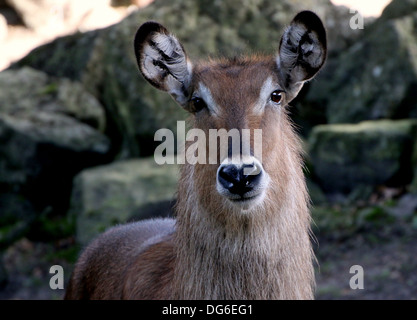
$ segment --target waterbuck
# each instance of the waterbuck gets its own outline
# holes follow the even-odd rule
[[[297,14],[283,33],[277,53],[273,56],[254,56],[191,62],[179,40],[158,22],[145,22],[137,32],[134,43],[138,66],[145,79],[156,88],[167,92],[184,108],[190,112],[190,125],[208,134],[210,129],[262,130],[262,141],[251,139],[251,148],[244,154],[240,148],[233,149],[230,144],[223,144],[227,150],[223,154],[218,146],[217,163],[186,163],[181,167],[175,211],[175,218],[155,219],[113,227],[93,241],[84,251],[77,262],[66,293],[65,299],[313,299],[315,284],[310,229],[309,199],[302,169],[302,152],[299,140],[288,114],[288,103],[295,98],[305,82],[313,78],[323,65],[326,58],[326,33],[320,18],[308,10]],[[254,143],[262,143],[262,160],[253,153]]]

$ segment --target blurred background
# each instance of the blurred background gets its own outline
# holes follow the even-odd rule
[[[198,0],[0,0],[0,157],[0,299],[62,299],[64,291],[49,288],[49,268],[54,264],[62,265],[67,281],[80,251],[95,236],[114,224],[151,217],[157,211],[159,216],[169,215],[174,202],[178,171],[175,165],[157,166],[153,158],[155,130],[169,128],[176,132],[176,121],[187,118],[187,114],[168,97],[147,84],[138,73],[132,43],[139,24],[151,19],[161,22],[176,34],[192,59],[260,52],[274,54],[284,28],[298,11],[311,9],[321,17],[328,30],[328,60],[323,71],[304,87],[298,98],[291,103],[291,115],[304,142],[306,153],[306,177],[312,200],[313,229],[316,239],[314,247],[318,257],[316,299],[417,299],[417,0],[350,1],[346,0],[230,0],[226,1]],[[349,268],[358,264],[364,269],[364,290],[351,290]]]

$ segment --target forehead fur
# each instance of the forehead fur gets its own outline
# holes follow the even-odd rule
[[[195,86],[202,83],[209,87],[214,94],[218,91],[224,98],[227,93],[232,92],[236,94],[242,94],[256,98],[262,85],[268,77],[273,77],[278,83],[278,75],[276,63],[272,57],[253,56],[255,57],[236,57],[227,59],[211,60],[196,64],[193,75],[193,83]]]

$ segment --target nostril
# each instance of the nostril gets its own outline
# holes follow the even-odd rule
[[[261,170],[254,164],[248,164],[238,168],[234,165],[227,165],[223,166],[219,169],[218,176],[218,180],[221,185],[232,193],[242,195],[252,190],[260,179],[261,174]]]
[[[251,164],[248,164],[243,166],[242,169],[243,180],[245,181],[245,185],[247,186],[256,181],[260,178],[262,171],[255,163]]]
[[[229,166],[224,166],[220,168],[218,176],[219,176],[219,180],[222,185],[228,189],[232,188],[234,185],[238,183],[240,178],[239,171],[234,165],[227,165]]]

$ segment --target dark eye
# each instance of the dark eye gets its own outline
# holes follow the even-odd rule
[[[191,99],[191,111],[196,113],[207,107],[207,106],[203,99],[196,97],[195,97]]]
[[[273,102],[278,104],[281,103],[282,97],[282,91],[280,90],[275,90],[275,91],[271,93],[271,97],[270,97]]]

